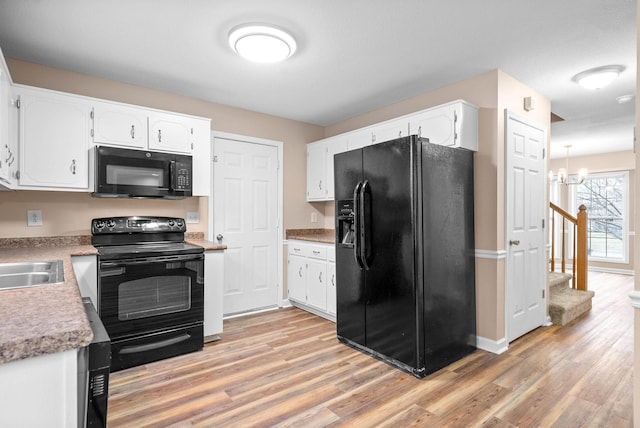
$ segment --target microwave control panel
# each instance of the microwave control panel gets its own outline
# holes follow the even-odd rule
[[[174,189],[177,190],[191,190],[191,169],[189,164],[180,162],[176,162],[176,167]]]

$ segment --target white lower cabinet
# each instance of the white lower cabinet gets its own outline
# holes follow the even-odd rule
[[[316,244],[297,241],[290,241],[288,255],[288,296],[291,303],[296,306],[321,316],[335,322],[335,263],[327,260],[332,257],[335,261],[335,250],[333,245],[327,244]]]
[[[218,335],[223,332],[223,288],[224,266],[224,250],[210,250],[205,251],[204,272],[205,285],[204,290],[204,332],[205,342],[218,339]]]
[[[335,255],[335,246],[332,245],[327,252],[327,294],[326,292],[327,300],[327,313],[334,317],[335,317],[337,312],[336,309],[337,304],[336,295],[336,278]]]

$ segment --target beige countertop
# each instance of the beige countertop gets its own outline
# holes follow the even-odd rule
[[[40,261],[63,260],[65,283],[30,287],[25,288],[0,290],[0,363],[81,348],[88,345],[94,337],[85,313],[78,286],[71,262],[71,256],[92,255],[97,254],[96,249],[90,245],[55,246],[51,247],[29,247],[15,248],[2,241],[3,246],[0,250],[0,263],[31,261]]]
[[[301,240],[305,241],[329,244],[335,244],[335,231],[332,229],[286,229],[286,239]]]

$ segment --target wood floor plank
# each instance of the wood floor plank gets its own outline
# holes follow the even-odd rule
[[[225,320],[222,340],[206,344],[203,351],[117,372],[111,375],[108,424],[110,428],[129,427],[305,427],[419,427],[462,426],[506,428],[537,426],[628,427],[632,425],[633,311],[627,297],[633,289],[633,277],[589,272],[590,288],[596,291],[592,311],[565,326],[541,327],[511,343],[505,353],[497,355],[480,350],[421,380],[340,343],[335,337],[335,324],[299,309],[289,308]]]

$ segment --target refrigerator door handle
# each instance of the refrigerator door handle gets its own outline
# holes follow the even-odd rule
[[[360,204],[359,208],[360,220],[360,256],[364,270],[369,270],[370,266],[371,248],[371,236],[370,232],[371,214],[371,186],[368,180],[365,180],[360,191]]]
[[[354,204],[353,202],[354,210],[354,254],[356,262],[361,270],[365,268],[362,262],[360,246],[361,246],[360,233],[360,221],[359,208],[362,185],[362,182],[358,182],[354,189],[353,196]]]

